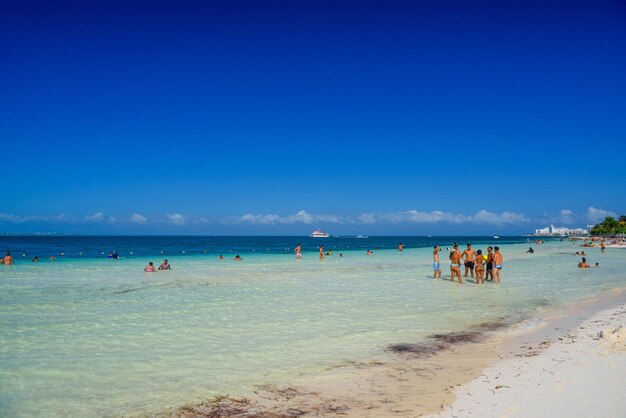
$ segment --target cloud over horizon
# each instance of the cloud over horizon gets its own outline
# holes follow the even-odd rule
[[[0,223],[24,224],[29,223],[68,224],[106,224],[122,226],[132,226],[169,225],[173,227],[185,227],[190,228],[194,225],[206,225],[210,224],[228,226],[245,225],[258,226],[303,225],[317,226],[330,225],[378,225],[382,227],[386,225],[434,225],[438,224],[459,225],[465,224],[476,225],[509,226],[536,224],[542,226],[547,223],[571,226],[577,224],[582,225],[599,222],[607,216],[617,216],[615,212],[590,206],[584,213],[576,214],[571,209],[563,209],[551,216],[547,215],[533,218],[525,214],[507,211],[497,213],[483,209],[471,214],[456,213],[436,210],[427,212],[413,209],[393,212],[372,212],[348,214],[315,214],[302,210],[293,214],[281,215],[273,213],[257,214],[249,213],[239,216],[208,217],[187,215],[177,212],[166,214],[152,214],[144,215],[134,211],[131,215],[113,216],[100,211],[84,216],[73,216],[65,214],[47,216],[35,215],[18,215],[0,212]]]

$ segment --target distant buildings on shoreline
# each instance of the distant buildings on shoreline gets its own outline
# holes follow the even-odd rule
[[[540,229],[536,229],[532,236],[560,236],[583,235],[588,235],[594,225],[587,225],[587,229],[580,228],[576,228],[556,227],[553,224],[548,227],[542,228]]]

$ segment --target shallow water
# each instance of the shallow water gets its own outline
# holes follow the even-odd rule
[[[626,286],[625,250],[609,248],[603,256],[598,249],[587,249],[588,261],[601,263],[600,269],[579,270],[574,252],[581,249],[568,242],[539,245],[533,255],[525,254],[528,244],[500,244],[505,258],[502,285],[451,284],[448,280],[432,280],[431,250],[428,238],[401,238],[410,246],[401,252],[391,248],[399,238],[323,242],[336,247],[334,255],[320,263],[309,240],[303,261],[295,261],[287,240],[244,241],[237,247],[222,243],[204,253],[207,242],[178,244],[165,252],[175,270],[150,274],[141,271],[148,260],[160,261],[161,255],[154,241],[147,242],[149,251],[133,241],[134,252],[116,241],[116,249],[86,240],[75,248],[64,244],[25,243],[20,249],[29,257],[16,257],[18,265],[0,268],[0,416],[106,416],[158,411],[214,395],[247,393],[260,383],[288,383],[301,374],[314,373],[342,361],[364,359],[385,349],[389,344],[419,341],[430,334],[463,330],[477,324],[503,318],[518,319],[530,315],[539,308],[580,298],[607,289]],[[64,249],[66,257],[55,262],[44,260],[37,264],[27,261],[34,252],[45,254]],[[100,257],[103,251],[119,250],[128,257],[117,261]],[[233,248],[245,258],[240,262],[231,261]],[[361,248],[385,248],[368,257]],[[449,279],[448,263],[443,263],[444,279]],[[217,261],[216,253],[225,253],[227,260]]]

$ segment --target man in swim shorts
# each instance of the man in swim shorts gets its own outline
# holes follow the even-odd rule
[[[494,247],[493,264],[494,269],[492,275],[493,273],[493,277],[494,283],[500,283],[501,279],[501,273],[502,267],[503,257],[499,250],[498,246]]]
[[[454,282],[454,276],[458,277],[459,283],[462,283],[462,278],[460,272],[460,264],[462,256],[458,249],[458,246],[455,244],[451,252],[449,257],[451,262],[451,268],[450,266],[451,274],[451,282]]]
[[[465,264],[465,273],[464,275],[467,279],[468,275],[468,271],[471,272],[471,277],[474,278],[475,255],[475,253],[473,249],[472,248],[471,244],[467,243],[467,249],[464,251],[462,255],[465,261],[464,266]]]
[[[433,277],[434,279],[439,278],[441,278],[441,273],[442,273],[440,265],[439,253],[440,249],[437,245],[434,246],[433,257],[433,272],[434,270]]]

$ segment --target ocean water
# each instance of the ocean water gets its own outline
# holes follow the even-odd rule
[[[219,394],[244,395],[260,384],[288,383],[302,374],[313,374],[343,361],[364,359],[382,352],[389,344],[418,341],[435,332],[450,332],[502,318],[522,319],[549,305],[567,302],[626,284],[625,249],[585,249],[589,263],[600,262],[600,267],[584,271],[577,268],[579,243],[552,241],[535,247],[535,254],[525,254],[529,245],[524,237],[483,238],[479,237],[388,237],[315,239],[291,237],[0,237],[0,249],[10,249],[16,260],[15,266],[0,266],[0,416],[113,416],[157,412]],[[500,245],[504,258],[502,285],[449,282],[449,264],[442,261],[444,280],[432,280],[432,245],[437,242],[444,250],[453,241],[474,243],[474,248],[486,250],[488,244]],[[149,260],[158,264],[167,256],[174,270],[149,274],[142,271]],[[316,247],[322,242],[334,254],[320,263]],[[292,248],[300,241],[304,246],[304,259],[296,262]],[[106,259],[106,253],[115,250],[124,257],[119,260]],[[406,243],[403,253],[394,248],[400,241]],[[367,256],[365,250],[379,247],[374,256]],[[41,263],[31,263],[32,256],[39,255]],[[56,262],[47,261],[50,254],[57,254]],[[236,253],[244,258],[239,262],[232,260]]]

